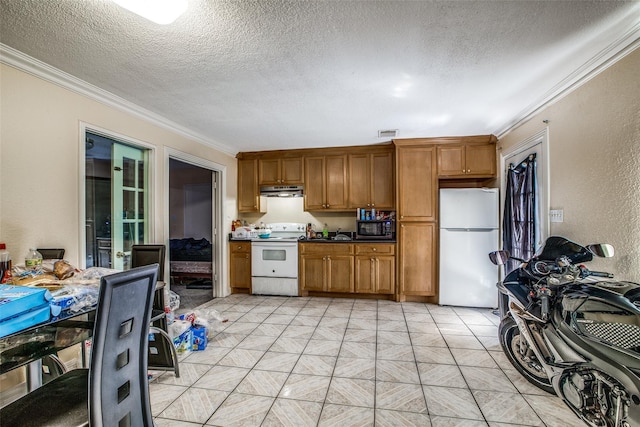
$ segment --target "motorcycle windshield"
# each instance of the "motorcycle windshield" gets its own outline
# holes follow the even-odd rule
[[[562,256],[568,257],[572,263],[587,262],[593,260],[593,254],[586,248],[563,237],[555,236],[551,236],[546,241],[544,246],[539,254],[535,257],[536,259],[553,261]]]

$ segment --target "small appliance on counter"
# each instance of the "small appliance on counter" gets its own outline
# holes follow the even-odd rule
[[[395,221],[390,219],[385,220],[364,220],[366,221],[358,220],[356,222],[356,233],[355,238],[358,240],[391,240],[394,238],[395,230]]]
[[[395,212],[393,211],[384,212],[378,211],[376,213],[375,207],[370,210],[362,209],[358,209],[357,214],[355,239],[360,240],[392,240],[395,236]]]

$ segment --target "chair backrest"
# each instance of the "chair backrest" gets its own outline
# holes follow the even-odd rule
[[[92,345],[89,372],[89,419],[91,427],[114,426],[153,426],[148,384],[148,334],[154,294],[158,272],[158,264],[153,264],[105,276],[101,279]]]
[[[164,270],[166,249],[165,245],[153,244],[145,244],[141,245],[133,245],[131,252],[131,267],[138,267],[155,263],[159,264],[159,269],[158,280],[164,281]]]
[[[65,249],[61,248],[53,249],[42,249],[38,248],[37,251],[42,255],[43,259],[64,259]]]

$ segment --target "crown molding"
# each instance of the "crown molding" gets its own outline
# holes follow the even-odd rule
[[[639,47],[640,47],[640,21],[637,20],[629,29],[613,42],[600,52],[544,94],[535,102],[531,104],[520,112],[515,119],[508,123],[500,130],[492,133],[500,139],[513,130],[529,120],[543,109],[558,101],[595,77]]]
[[[89,83],[23,53],[0,42],[0,63],[7,65],[84,96],[126,113],[142,119],[164,129],[168,130],[191,140],[222,152],[234,158],[238,151],[233,149],[229,146],[212,140],[202,135],[176,123],[162,116]]]

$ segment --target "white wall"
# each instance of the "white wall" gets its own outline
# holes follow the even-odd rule
[[[593,261],[589,267],[613,272],[617,278],[640,281],[640,48],[636,50],[577,89],[543,110],[499,140],[499,149],[504,149],[528,138],[547,126],[542,120],[549,120],[550,194],[550,209],[564,209],[564,223],[551,223],[550,234],[563,236],[581,243],[608,242],[616,247],[616,256],[612,259]]]
[[[226,166],[226,198],[223,202],[225,236],[230,230],[230,219],[237,216],[236,201],[237,183],[236,158],[137,117],[6,65],[0,66],[1,119],[0,138],[0,242],[5,242],[14,260],[20,261],[29,247],[62,247],[66,249],[66,257],[73,265],[82,265],[79,247],[84,227],[79,205],[83,201],[78,192],[84,179],[80,172],[82,139],[80,133],[80,122],[146,143],[156,149],[152,170],[154,222],[151,234],[156,242],[169,242],[164,230],[167,219],[168,193],[166,183],[168,149],[182,152]],[[224,261],[226,267],[226,244],[223,244]]]
[[[265,214],[241,214],[239,219],[258,225],[262,222],[266,223],[281,222],[312,223],[315,231],[321,230],[326,222],[330,231],[336,231],[338,227],[343,231],[355,231],[356,209],[353,209],[353,214],[345,213],[331,213],[303,212],[303,197],[293,198],[279,198],[273,197],[266,199],[267,206]]]

